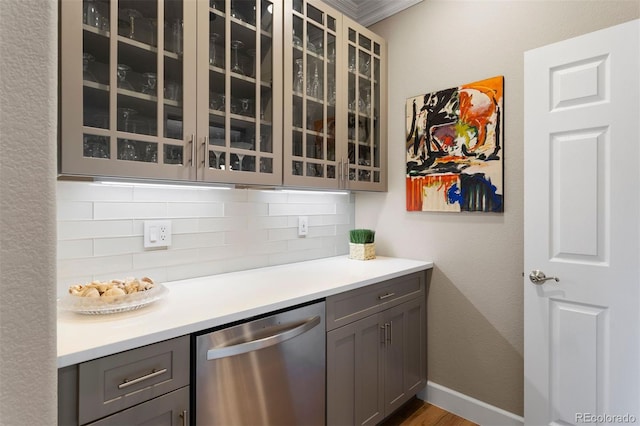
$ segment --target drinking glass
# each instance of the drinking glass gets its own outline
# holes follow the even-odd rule
[[[142,88],[142,93],[148,94],[155,95],[156,91],[157,77],[156,73],[148,72],[143,74],[144,79],[145,77],[145,82]]]
[[[244,99],[240,99],[241,105],[242,114],[248,116],[250,115],[250,105],[252,100],[248,98],[242,98]]]
[[[128,65],[122,64],[118,64],[117,69],[118,87],[124,89],[133,91],[134,89],[132,85],[127,80],[127,74],[131,69]]]
[[[88,25],[97,28],[101,28],[102,15],[98,8],[97,2],[94,0],[85,0],[83,14],[83,22]]]
[[[121,150],[119,154],[119,159],[122,160],[133,161],[137,160],[137,156],[135,146],[131,140],[125,139]]]
[[[173,23],[172,30],[174,45],[174,52],[179,55],[182,55],[183,51],[183,19],[175,19],[177,20]]]
[[[303,60],[304,59],[300,58],[295,61],[298,68],[294,85],[294,91],[298,93],[302,93],[303,91],[304,83],[303,64]]]
[[[83,80],[88,81],[97,82],[97,80],[95,76],[89,69],[89,63],[94,61],[94,57],[90,54],[85,52],[84,54],[83,52]]]
[[[318,71],[317,62],[315,65],[314,75],[307,88],[307,94],[312,97],[319,99],[321,96],[321,89]]]
[[[218,66],[217,60],[216,49],[216,44],[218,37],[219,39],[219,34],[215,33],[210,34],[209,55],[209,64],[211,65]]]
[[[133,109],[129,108],[118,108],[117,113],[118,111],[118,130],[121,131],[130,132],[132,129],[130,122],[131,117],[137,113],[137,111]]]
[[[239,40],[234,40],[231,42],[231,46],[234,52],[234,64],[230,71],[241,74],[245,74],[242,68],[239,63],[238,53],[238,49],[244,46],[243,42]]]

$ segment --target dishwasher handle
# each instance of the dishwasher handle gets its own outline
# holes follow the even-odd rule
[[[310,330],[321,323],[321,316],[316,316],[293,328],[277,334],[243,343],[225,347],[210,349],[207,352],[207,360],[211,360],[238,355],[257,350],[272,346],[293,338],[302,334]]]

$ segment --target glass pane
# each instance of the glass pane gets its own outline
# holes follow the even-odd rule
[[[83,5],[83,24],[102,30],[107,31],[109,30],[110,10],[108,1],[84,0]]]
[[[294,127],[301,128],[302,126],[302,115],[303,117],[302,99],[298,96],[293,94],[293,99],[292,112],[293,116],[292,119],[292,123]]]
[[[145,2],[141,4],[123,2],[119,2],[118,19],[118,35],[152,46],[156,46],[157,40],[156,30],[157,16],[157,2]]]
[[[324,31],[316,26],[308,22],[307,29],[307,36],[306,43],[307,51],[314,55],[317,57],[324,57]]]
[[[359,145],[358,156],[358,164],[362,166],[370,166],[371,164],[370,157],[370,151],[367,146],[363,145]]]
[[[254,1],[240,0],[231,0],[231,17],[238,20],[246,23],[250,25],[255,25],[256,21],[256,14],[255,3]]]
[[[354,30],[350,28],[348,32],[349,36],[349,41],[356,43],[356,34],[355,30]]]
[[[225,146],[225,130],[224,117],[210,115],[209,120],[209,144],[217,146]]]
[[[165,109],[165,115],[166,117],[164,121],[165,125],[164,131],[165,137],[179,140],[183,140],[183,122],[182,109],[172,108],[168,106]]]
[[[265,84],[270,86],[272,79],[273,60],[272,47],[272,38],[264,35],[261,38],[261,43],[260,60],[258,64],[260,71],[260,81]]]
[[[308,60],[307,64],[308,66],[307,91],[307,95],[312,98],[322,101],[324,98],[324,91],[323,84],[324,80],[323,65],[322,61],[308,55]]]
[[[270,34],[272,33],[273,23],[273,5],[271,1],[263,0],[261,2],[261,24],[260,26],[262,30]]]
[[[224,13],[225,9],[225,0],[210,0],[210,8],[213,9],[217,10]]]
[[[349,48],[349,58],[348,67],[349,73],[355,73],[357,68],[356,61],[356,51],[355,47],[350,45]]]
[[[335,179],[336,177],[336,167],[333,165],[327,165],[327,178]]]
[[[303,172],[303,163],[300,161],[293,161],[292,164],[292,175],[301,176],[302,176]]]
[[[322,104],[316,102],[308,99],[307,104],[307,129],[316,132],[322,133],[324,130],[324,122],[323,109]]]
[[[374,171],[374,182],[379,183],[380,181],[380,172],[378,171]]]
[[[333,17],[329,15],[327,15],[328,20],[327,21],[327,27],[332,30],[335,31],[336,31],[336,19]]]
[[[303,155],[302,137],[302,133],[298,131],[294,131],[293,133],[292,144],[292,155],[295,156],[302,157]]]
[[[209,151],[209,168],[225,170],[226,160],[225,161],[226,156],[225,152],[221,151],[217,151]]]
[[[365,36],[361,34],[359,34],[359,46],[366,50],[371,50],[371,39],[370,39]]]
[[[144,162],[150,162],[157,163],[158,149],[158,145],[155,143],[139,141],[128,139],[124,139],[118,138],[117,143],[117,158],[120,160]]]
[[[106,136],[100,136],[87,134],[83,134],[83,157],[100,158],[106,159],[110,158],[110,138]]]
[[[359,170],[358,175],[358,180],[360,181],[369,182],[371,179],[371,172],[368,170]]]
[[[246,153],[230,153],[230,170],[237,171],[243,171],[254,172],[255,170],[256,159],[255,156],[244,154]]]
[[[292,41],[294,48],[302,48],[303,44],[302,45],[303,29],[303,21],[300,17],[294,16],[293,19],[293,30]],[[295,60],[295,54],[294,57]]]
[[[306,176],[315,177],[323,177],[324,175],[323,170],[323,166],[322,164],[312,163],[307,163],[306,174]]]
[[[260,134],[259,149],[261,152],[265,152],[272,153],[273,151],[272,135],[271,130],[272,132],[272,127],[268,125],[261,125],[260,128]]]
[[[314,21],[321,24],[324,24],[324,13],[310,4],[307,4],[307,17]]]
[[[323,141],[323,137],[318,135],[318,136],[308,134],[307,136],[306,157],[309,158],[322,159],[324,158]]]
[[[303,0],[293,0],[293,10],[300,13],[303,13]]]
[[[271,88],[262,86],[261,89],[261,93],[259,113],[259,119],[264,122],[271,123],[273,119],[272,118],[272,99]]]
[[[109,95],[108,91],[93,88],[85,86],[83,89],[83,104],[84,108],[83,115],[83,124],[86,126],[107,129],[109,128]]]
[[[372,77],[371,76],[371,55],[365,52],[361,51],[359,51],[359,72],[368,78]]]
[[[336,161],[335,137],[335,114],[333,114],[328,117],[327,146],[327,159],[330,161]]]
[[[183,164],[183,146],[166,144],[164,146],[164,164],[176,164],[180,165]]]
[[[230,143],[231,148],[236,148],[246,150],[256,150],[256,145],[255,137],[256,133],[254,124],[236,120],[231,120]]]
[[[260,160],[260,172],[263,173],[273,173],[273,159],[271,158],[261,157]]]
[[[376,55],[380,55],[380,44],[379,44],[376,42],[374,42],[374,52]]]

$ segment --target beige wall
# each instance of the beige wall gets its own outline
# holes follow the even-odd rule
[[[57,2],[53,0],[1,0],[0,5],[0,155],[0,425],[56,425],[56,399],[55,244],[56,239],[55,214],[57,51]]]
[[[389,42],[389,192],[385,194],[357,194],[356,199],[356,226],[376,228],[377,252],[385,255],[434,260],[435,265],[428,302],[428,368],[429,380],[518,415],[523,415],[523,163],[523,53],[527,50],[640,17],[639,1],[471,1],[425,0],[419,4],[375,25],[371,28]],[[405,100],[410,97],[490,77],[503,74],[505,81],[504,197],[506,211],[502,214],[462,213],[426,213],[405,211],[404,116]]]

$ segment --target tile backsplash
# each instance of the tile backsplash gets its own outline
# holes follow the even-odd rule
[[[355,226],[355,203],[353,194],[273,191],[203,187],[95,183],[60,180],[57,184],[58,268],[58,295],[63,295],[71,284],[129,276],[149,276],[158,282],[162,282],[334,256],[348,253],[348,231]],[[144,249],[143,244],[143,221],[152,219],[170,219],[172,224],[172,246],[164,249]],[[297,227],[299,215],[309,216],[309,234],[305,237],[297,237]]]

